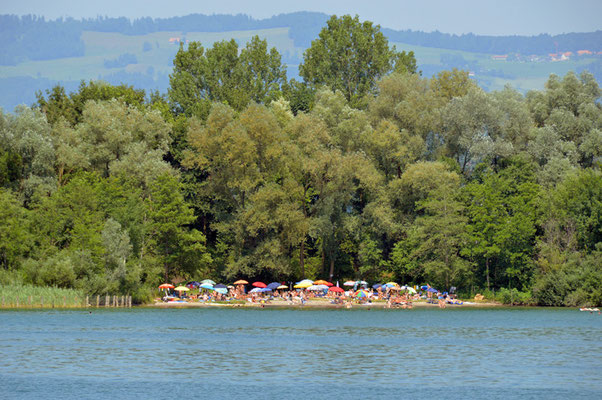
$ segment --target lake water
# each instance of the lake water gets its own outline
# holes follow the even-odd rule
[[[46,310],[0,311],[0,398],[60,398],[99,399],[112,398],[251,398],[280,399],[397,398],[496,399],[602,398],[602,316],[570,309],[495,308],[489,309],[449,309],[378,310],[218,309],[150,309],[51,311]]]

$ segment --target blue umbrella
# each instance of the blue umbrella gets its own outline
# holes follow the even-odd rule
[[[435,289],[431,287],[432,288],[429,288],[425,291],[429,292],[436,293],[439,291]]]
[[[214,288],[227,288],[227,286],[223,284],[219,283],[221,284],[218,284],[214,285]]]
[[[205,284],[200,285],[200,288],[204,289],[213,290],[214,290],[214,289],[213,285],[207,283],[203,283]]]
[[[225,288],[216,288],[215,291],[222,294],[227,294],[228,292],[229,291]]]
[[[201,284],[199,282],[195,281],[192,281],[190,282],[185,286],[190,287],[198,288]]]
[[[372,287],[375,289],[377,289],[383,286],[382,284],[374,284]]]
[[[260,288],[260,290],[258,291],[263,292],[271,292],[272,290],[272,289],[265,287],[267,288]]]
[[[281,284],[277,282],[273,282],[269,284],[268,283],[267,288],[268,288],[272,290],[273,290],[280,286]]]

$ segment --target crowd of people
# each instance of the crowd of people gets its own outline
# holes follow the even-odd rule
[[[445,308],[447,304],[462,304],[446,292],[441,293],[433,289],[429,285],[413,288],[385,285],[375,285],[377,288],[369,288],[365,285],[350,287],[346,290],[337,286],[325,289],[317,290],[309,288],[301,288],[293,289],[292,284],[284,290],[285,285],[279,286],[283,289],[276,289],[272,290],[268,288],[258,289],[247,291],[246,284],[230,285],[225,289],[217,291],[200,287],[198,293],[177,292],[177,287],[173,293],[164,296],[162,301],[196,301],[204,303],[209,302],[228,302],[235,301],[256,304],[262,306],[274,302],[284,302],[288,305],[305,305],[308,301],[321,299],[331,304],[351,309],[355,305],[369,305],[376,301],[385,303],[384,308],[396,308],[409,309],[413,308],[413,302],[424,299],[429,303],[437,304],[441,308]]]

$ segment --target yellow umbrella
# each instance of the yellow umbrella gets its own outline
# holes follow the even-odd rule
[[[176,291],[189,291],[190,289],[184,286],[179,286],[174,289]]]
[[[249,283],[245,280],[239,280],[235,282],[234,281],[234,285],[242,285],[240,284],[245,285]]]
[[[276,288],[277,289],[288,289],[288,286],[284,285],[281,285]]]
[[[305,283],[301,283],[294,286],[294,288],[298,289],[299,288],[307,288],[313,285],[314,284],[307,282],[303,282]]]

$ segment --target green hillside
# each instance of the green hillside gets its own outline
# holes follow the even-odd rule
[[[242,46],[255,35],[267,40],[268,44],[277,48],[286,66],[289,78],[298,78],[298,66],[302,59],[305,48],[317,34],[309,30],[301,35],[298,27],[293,26],[287,27],[272,27],[263,29],[229,30],[224,32],[178,31],[172,30],[156,31],[144,34],[105,32],[82,30],[78,44],[84,47],[78,56],[35,60],[27,57],[13,65],[0,65],[0,107],[10,111],[19,103],[31,104],[34,100],[34,93],[38,90],[44,91],[59,83],[69,90],[75,89],[81,80],[92,80],[101,79],[113,84],[126,83],[142,89],[165,92],[169,84],[169,75],[172,69],[172,61],[179,47],[179,42],[199,41],[206,47],[210,47],[214,42],[233,38]],[[456,68],[470,71],[473,78],[486,90],[499,90],[508,84],[523,92],[534,89],[541,89],[550,74],[564,75],[569,71],[593,70],[598,79],[601,57],[595,55],[553,62],[543,56],[541,61],[510,60],[504,61],[492,60],[492,54],[472,52],[397,42],[392,42],[399,50],[414,51],[419,68],[426,78],[441,71]]]
[[[392,42],[399,50],[414,51],[419,68],[423,71],[423,75],[428,76],[437,71],[456,67],[462,69],[468,70],[472,72],[471,76],[478,81],[480,85],[489,90],[499,90],[508,84],[520,91],[538,90],[542,89],[550,74],[564,75],[568,72],[581,70],[594,62],[599,62],[600,58],[595,56],[583,57],[561,61],[500,61],[492,59],[492,54],[475,53],[464,51],[418,46],[404,43]],[[452,62],[441,62],[447,56]],[[466,61],[453,63],[461,58]]]

